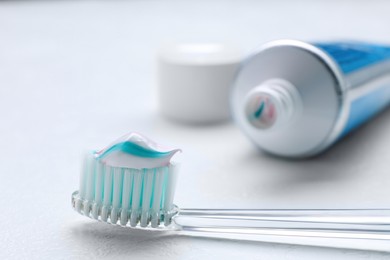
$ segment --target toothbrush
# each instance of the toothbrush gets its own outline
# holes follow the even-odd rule
[[[86,156],[83,169],[81,173],[80,188],[72,194],[72,207],[81,214],[100,221],[138,229],[162,231],[170,231],[175,234],[192,236],[280,243],[369,250],[386,251],[390,252],[390,209],[343,209],[329,210],[287,209],[263,210],[241,209],[185,209],[179,208],[173,204],[175,186],[178,173],[179,165],[175,160],[175,154],[179,153],[180,149],[166,149],[138,133],[132,132],[122,137],[101,151],[94,151]]]

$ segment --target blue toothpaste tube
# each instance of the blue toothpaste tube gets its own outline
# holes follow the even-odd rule
[[[237,124],[242,130],[257,146],[266,151],[273,154],[286,157],[309,157],[318,154],[385,108],[390,102],[390,46],[385,46],[369,43],[351,42],[308,43],[292,40],[280,40],[265,44],[257,51],[246,59],[240,69],[232,89],[231,98],[232,114]]]

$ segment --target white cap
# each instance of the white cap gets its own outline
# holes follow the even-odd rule
[[[161,48],[158,57],[158,64],[159,80],[158,84],[159,92],[159,110],[166,117],[178,121],[189,123],[207,124],[221,122],[230,118],[229,99],[230,86],[234,78],[242,58],[242,54],[236,47],[220,44],[176,44]]]

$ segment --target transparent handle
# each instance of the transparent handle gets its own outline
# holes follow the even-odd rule
[[[180,209],[178,213],[172,220],[177,229],[184,235],[220,238],[256,241],[293,244],[345,248],[384,251],[390,252],[390,209],[344,210],[232,210],[226,209],[222,210],[202,209]]]

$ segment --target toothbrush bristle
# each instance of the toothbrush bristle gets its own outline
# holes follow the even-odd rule
[[[173,199],[175,187],[177,171],[177,165],[171,164],[166,166],[148,169],[148,168],[141,169],[114,167],[105,164],[97,160],[92,154],[87,156],[82,170],[79,190],[72,195],[72,205],[76,211],[91,218],[110,223],[133,227],[139,226],[144,227],[150,226],[154,228],[158,227],[162,224],[169,225],[174,211]]]

